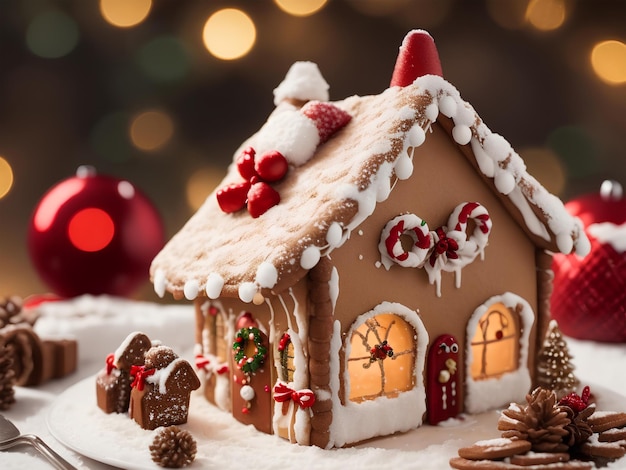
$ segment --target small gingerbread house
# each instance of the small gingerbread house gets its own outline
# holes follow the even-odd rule
[[[492,133],[454,87],[443,78],[433,40],[426,32],[415,30],[402,43],[390,87],[378,95],[328,102],[328,86],[314,63],[295,63],[274,93],[276,108],[261,129],[239,148],[222,184],[155,258],[150,270],[156,293],[194,301],[197,309],[196,350],[207,398],[242,421],[295,442],[332,448],[441,421],[464,413],[475,413],[523,399],[534,381],[536,354],[548,324],[551,286],[550,262],[553,251],[584,254],[589,246],[579,221],[568,214],[561,202],[528,174],[523,161],[502,136]]]

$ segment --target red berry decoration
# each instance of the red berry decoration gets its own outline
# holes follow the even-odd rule
[[[29,252],[34,265],[41,277],[57,295],[71,297],[84,294],[128,296],[147,280],[151,260],[164,245],[164,231],[161,218],[148,198],[129,182],[108,176],[96,175],[94,170],[88,167],[81,167],[75,176],[58,183],[45,194],[36,207],[30,222],[28,237]]]
[[[248,194],[248,211],[253,218],[257,218],[271,208],[280,202],[280,196],[278,192],[268,184],[264,182],[258,182],[253,184]]]
[[[257,175],[255,168],[255,151],[252,147],[248,147],[243,150],[236,160],[236,164],[238,171],[243,178],[248,181]]]
[[[288,170],[288,163],[285,157],[280,152],[273,150],[265,153],[256,158],[254,162],[254,167],[258,175],[263,181],[270,182],[275,182],[281,180],[286,174]]]
[[[217,201],[222,211],[228,213],[237,212],[245,207],[248,192],[251,186],[250,181],[246,181],[238,183],[234,183],[217,190],[216,195]]]
[[[350,122],[351,118],[350,114],[331,103],[315,101],[308,101],[301,109],[301,113],[314,121],[317,128],[321,144],[327,141],[331,136]]]
[[[551,310],[553,318],[557,320],[562,333],[575,338],[607,342],[626,342],[626,200],[623,196],[621,184],[615,182],[605,181],[599,194],[589,194],[568,202],[565,207],[571,214],[579,217],[582,221],[591,243],[591,249],[588,255],[582,258],[574,254],[556,254],[553,259],[554,287],[551,299]]]
[[[411,84],[419,77],[430,74],[433,75],[443,76],[442,69],[438,53],[433,39],[426,31],[420,30],[413,30],[407,34],[402,43],[397,59],[390,84],[391,87],[395,86],[399,86],[403,87]]]

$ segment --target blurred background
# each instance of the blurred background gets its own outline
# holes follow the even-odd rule
[[[332,101],[356,94],[378,94],[388,86],[397,53],[405,34],[412,28],[428,29],[437,44],[445,77],[477,111],[491,130],[503,135],[525,159],[531,173],[563,200],[598,189],[607,177],[626,183],[626,0],[253,0],[242,1],[220,0],[0,0],[0,295],[16,294],[23,297],[47,291],[30,262],[25,239],[33,210],[46,191],[61,180],[73,176],[80,165],[92,165],[101,173],[127,179],[149,196],[163,218],[168,238],[176,232],[218,183],[237,146],[259,128],[273,108],[273,91],[296,60],[314,60],[329,84]],[[148,284],[136,297],[156,300]]]

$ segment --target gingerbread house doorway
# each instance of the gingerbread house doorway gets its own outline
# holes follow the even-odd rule
[[[522,297],[512,293],[507,293],[492,297],[476,309],[472,315],[467,327],[466,395],[465,400],[465,410],[474,414],[495,407],[519,400],[520,389],[525,392],[531,387],[531,376],[527,366],[528,362],[529,336],[535,317],[532,308]]]

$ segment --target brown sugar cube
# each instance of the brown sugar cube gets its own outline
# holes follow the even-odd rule
[[[106,366],[98,374],[96,378],[96,395],[98,407],[107,413],[123,413],[128,412],[132,379],[130,373],[131,367],[143,365],[145,352],[151,347],[151,340],[143,333],[136,332],[128,335],[116,351],[108,356],[106,360]]]
[[[132,385],[129,411],[130,417],[136,421],[142,428],[152,430],[158,427],[187,423],[190,397],[191,392],[199,388],[201,384],[192,366],[185,360],[178,357],[168,346],[157,346],[152,348],[146,353],[144,366],[136,366],[130,371],[134,378]]]

